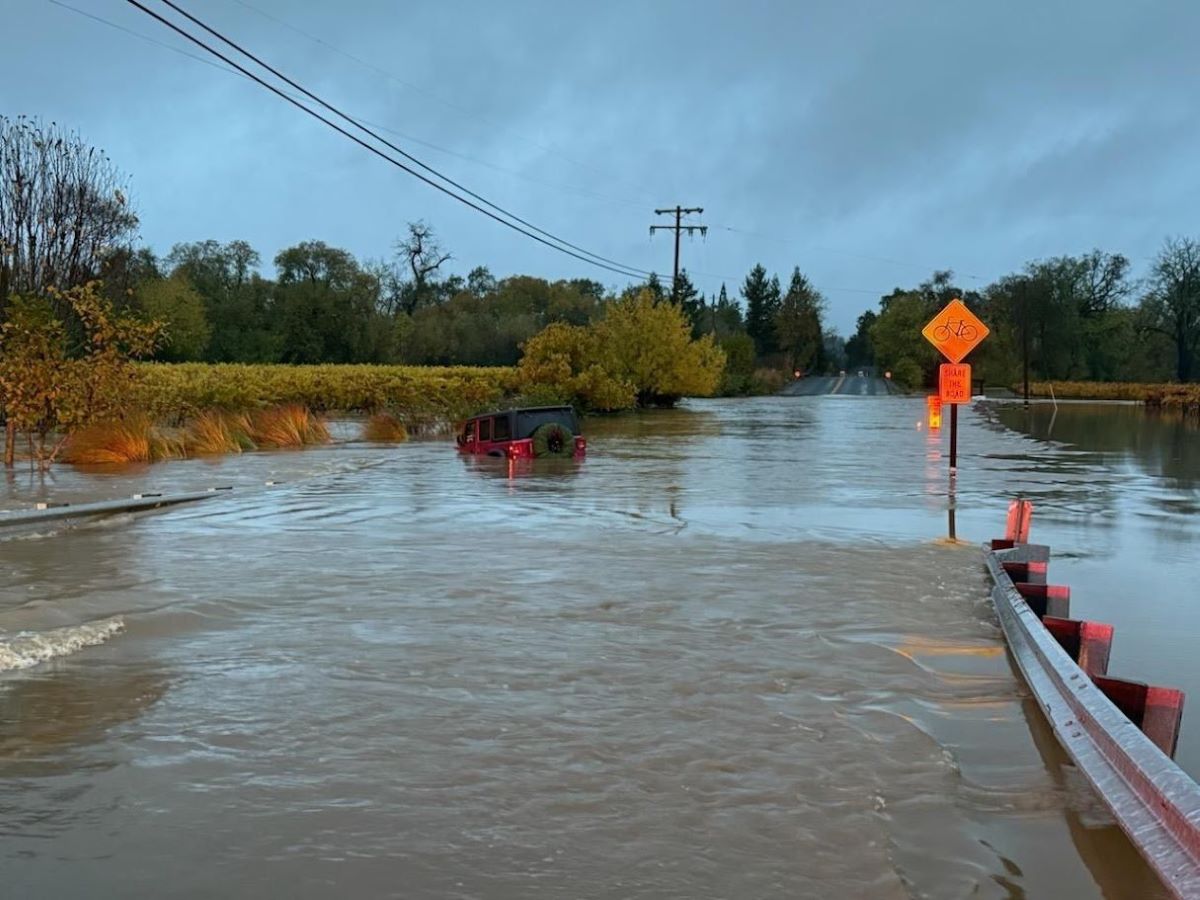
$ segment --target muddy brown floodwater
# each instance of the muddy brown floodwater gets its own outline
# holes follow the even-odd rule
[[[57,470],[49,482],[10,479],[0,504],[14,507],[41,496],[82,499],[233,483],[238,490],[200,505],[0,541],[0,895],[13,898],[322,897],[485,898],[1158,897],[1162,890],[1056,746],[1005,654],[976,545],[946,546],[945,437],[921,429],[922,402],[903,397],[822,397],[696,402],[681,410],[591,422],[589,459],[510,474],[503,461],[460,459],[449,443],[355,444],[104,473]],[[1108,408],[1061,408],[1051,426],[1049,411],[974,410],[963,413],[958,533],[976,543],[1001,532],[1007,497],[1022,489],[1036,500],[1035,535],[1056,547],[1055,577],[1074,586],[1078,614],[1116,623],[1113,672],[1199,689],[1194,594],[1200,471],[1194,430]],[[1197,772],[1197,741],[1186,712],[1180,762]]]

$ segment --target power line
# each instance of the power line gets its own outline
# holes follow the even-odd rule
[[[472,163],[515,178],[553,190],[571,193],[603,202],[640,208],[644,207],[644,202],[598,193],[573,185],[548,182],[529,176],[522,172],[492,163],[480,158],[465,154],[373,121],[361,115],[353,114],[354,118],[361,123],[401,138],[411,143],[419,145],[461,160]],[[241,72],[142,33],[59,0],[46,0],[50,3],[123,33],[190,59],[235,77],[249,81]]]
[[[59,0],[47,0],[47,2],[129,35],[176,53],[221,71],[236,75],[240,74],[235,71],[184,49],[164,42],[121,25]]]
[[[567,155],[557,148],[521,134],[512,128],[490,120],[474,110],[451,101],[422,86],[406,80],[387,70],[367,60],[264,10],[245,0],[231,0],[239,5],[366,69],[422,96],[431,101],[468,116],[472,120],[505,130],[537,149],[557,156],[575,166],[610,180],[611,175]],[[628,182],[629,187],[642,187]]]
[[[448,196],[505,226],[548,247],[592,265],[635,279],[650,273],[624,264],[608,261],[589,251],[575,252],[567,246],[574,247],[561,239],[550,235],[558,243],[554,243],[520,226],[465,198],[385,153],[289,95],[182,28],[136,0],[127,0],[128,3],[280,97],[370,152]],[[276,75],[296,87],[352,124],[409,158],[407,154],[375,135],[339,111],[276,72]],[[219,34],[221,39],[264,67],[269,67]],[[451,180],[421,163],[421,165],[452,185]],[[188,18],[193,18],[168,1],[163,1]],[[524,221],[501,209],[503,213],[517,221]],[[208,31],[207,26],[193,19]]]
[[[528,228],[564,246],[609,265],[627,269],[647,277],[650,273],[589,251],[543,229],[488,200],[397,146],[305,88],[228,37],[211,27],[170,0],[161,0],[162,3],[252,61],[327,110],[362,131],[411,162],[474,199]]]

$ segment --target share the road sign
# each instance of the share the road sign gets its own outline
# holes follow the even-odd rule
[[[928,340],[953,364],[960,363],[989,333],[987,326],[970,311],[960,299],[956,298],[949,302],[925,327],[922,331],[923,336]]]
[[[941,364],[939,368],[939,400],[945,404],[965,404],[970,402],[971,396],[971,366],[967,364]]]

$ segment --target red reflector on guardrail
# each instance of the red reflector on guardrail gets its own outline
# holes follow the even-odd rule
[[[1106,697],[1137,726],[1156,745],[1169,757],[1173,757],[1176,749],[1183,708],[1184,694],[1177,689],[1153,686],[1144,683],[1115,678],[1096,676],[1093,681]]]

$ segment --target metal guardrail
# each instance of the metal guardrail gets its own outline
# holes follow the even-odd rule
[[[123,513],[134,513],[201,501],[214,497],[219,492],[232,490],[226,486],[195,492],[172,494],[148,493],[135,495],[131,498],[78,504],[41,504],[35,509],[0,514],[0,528],[37,526],[42,524],[76,518],[82,518]]]
[[[1177,898],[1200,898],[1200,787],[1171,760],[1183,702],[1180,692],[1106,678],[1108,647],[1113,631],[1107,626],[1050,616],[1053,632],[1018,588],[1018,582],[1044,582],[1049,559],[1049,547],[1017,542],[1028,537],[1028,513],[1024,511],[1023,528],[1014,529],[1010,512],[1010,538],[986,549],[986,565],[994,583],[992,599],[1012,655],[1058,739],[1136,847]],[[1139,688],[1145,717],[1140,728],[1105,692],[1113,693],[1113,686]],[[1080,666],[1064,646],[1070,647],[1085,667]]]

